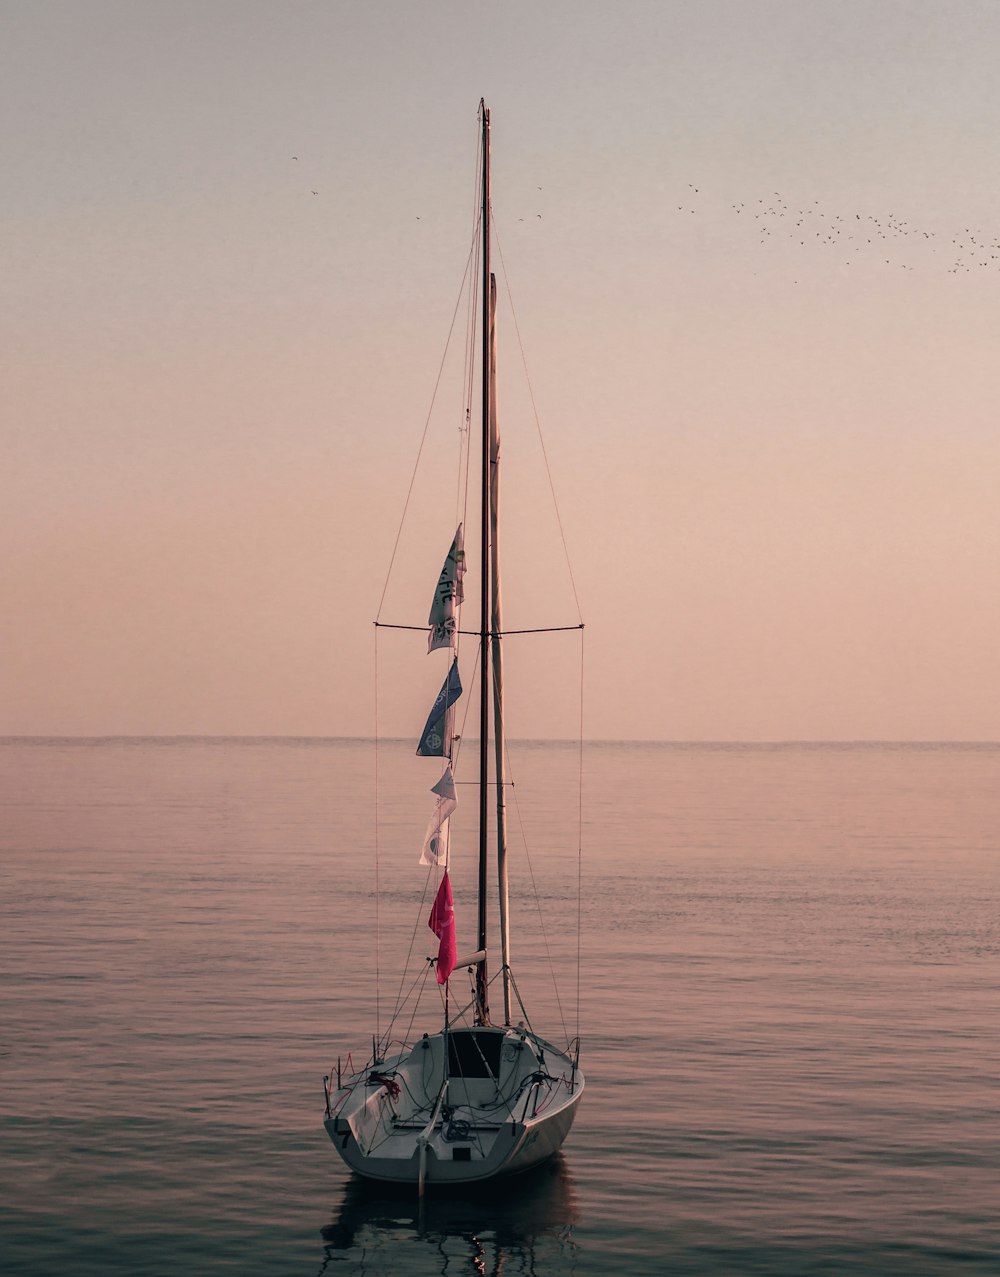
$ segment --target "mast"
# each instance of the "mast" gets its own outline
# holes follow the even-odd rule
[[[478,950],[484,954],[476,966],[474,1019],[476,1024],[488,1024],[487,959],[488,803],[489,772],[490,626],[490,375],[490,113],[482,98],[480,104],[482,131],[482,183],[481,206],[482,240],[482,359],[481,574],[480,662],[479,876],[478,881]]]
[[[502,617],[499,532],[500,440],[498,418],[496,316],[496,279],[491,274],[489,319],[490,339],[489,378],[490,382],[489,447],[490,471],[491,583],[492,603],[491,619],[492,637],[494,738],[495,748],[497,867],[499,898],[499,923],[504,1003],[504,1025],[511,1023],[511,989],[509,945],[507,849],[505,793],[505,725],[503,707]]]

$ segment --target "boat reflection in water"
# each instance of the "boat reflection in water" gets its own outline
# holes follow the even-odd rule
[[[481,1186],[428,1194],[420,1204],[412,1187],[379,1185],[354,1176],[347,1181],[335,1220],[322,1230],[326,1254],[320,1271],[343,1271],[343,1260],[354,1260],[356,1271],[370,1277],[405,1274],[409,1277],[473,1270],[487,1277],[498,1277],[510,1269],[521,1274],[572,1272],[577,1248],[572,1235],[576,1216],[574,1183],[560,1153],[541,1167],[503,1181]]]

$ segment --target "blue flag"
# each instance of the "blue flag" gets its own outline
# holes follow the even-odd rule
[[[457,661],[455,658],[431,710],[421,736],[416,752],[417,756],[450,756],[450,748],[445,750],[445,716],[447,711],[462,693]]]

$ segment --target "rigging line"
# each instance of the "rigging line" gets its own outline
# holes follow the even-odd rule
[[[523,818],[513,778],[513,770],[511,765],[508,740],[505,736],[504,749],[510,786],[514,791],[512,797],[521,837],[538,914],[540,931],[552,980],[554,993],[564,1034],[568,1036],[555,970],[544,922],[541,904],[524,826]]]
[[[459,1011],[452,1015],[450,1022],[451,1025],[456,1025],[461,1021],[465,1023],[468,1028],[476,1027],[468,1024],[468,1014],[473,1008],[475,1004],[474,987],[474,982],[470,980],[473,992],[469,1002],[466,1003]],[[473,971],[475,969],[471,967],[462,969]]]
[[[397,994],[390,1024],[390,1029],[394,1023],[405,1001],[403,994],[403,987],[406,981],[407,973],[414,946],[417,933],[432,873],[435,866],[431,865],[428,869],[422,894],[406,958],[402,967],[403,972]]]
[[[531,1021],[520,994],[515,977],[512,971],[510,973],[511,982],[523,1017],[523,1021],[537,1044],[537,1036],[532,1028]]]
[[[407,1043],[411,1042],[411,1037],[416,1016],[431,967],[429,965],[425,965],[420,989],[415,998],[414,997],[413,1008],[409,1024],[407,1028],[406,1039]]]
[[[476,349],[476,333],[478,313],[478,290],[476,286],[479,270],[480,251],[479,234],[481,221],[479,217],[474,219],[473,234],[474,247],[472,268],[468,273],[467,325],[462,390],[462,431],[466,452],[464,481],[461,496],[461,506],[464,520],[467,513],[469,495],[468,484],[468,475],[471,452],[471,421]]]
[[[472,267],[463,278],[463,288],[468,281],[468,296],[466,304],[466,331],[463,361],[463,376],[460,388],[461,401],[460,434],[460,445],[456,497],[456,516],[464,525],[468,499],[468,455],[471,450],[471,400],[473,367],[475,344],[475,324],[477,293],[476,282],[478,274],[479,233],[481,218],[478,197],[482,159],[482,154],[477,131],[476,148],[475,178],[472,195]],[[463,467],[463,450],[466,455]]]
[[[385,1039],[386,1048],[390,1043],[392,1033],[399,1015],[412,997],[417,985],[421,983],[421,988],[415,999],[410,1023],[408,1027],[406,1037],[402,1039],[404,1046],[408,1044],[409,1034],[412,1030],[413,1019],[418,1008],[423,991],[422,983],[425,979],[429,966],[424,966],[418,970],[409,987],[400,999],[399,1004],[392,1020],[387,1028]]]
[[[451,743],[452,752],[449,761],[452,766],[453,774],[457,765],[469,713],[475,699],[468,695],[465,702],[461,726],[463,730],[456,734],[456,738]],[[479,652],[477,647],[472,674],[472,679],[470,686],[475,682],[479,666]],[[471,784],[479,782],[455,782],[465,784]],[[449,846],[449,861],[450,859],[450,844]]]
[[[455,523],[464,523],[463,510],[466,501],[465,492],[468,467],[466,460],[466,454],[468,450],[468,432],[465,413],[465,397],[463,384],[461,412],[459,431],[459,446],[456,481],[455,512]]]
[[[426,417],[397,532],[376,615],[381,613],[400,541],[423,449],[426,439],[451,340],[472,260],[474,248],[474,243],[470,248],[452,317]]]
[[[457,767],[469,712],[473,703],[473,699],[470,695],[466,700],[463,712],[460,732],[454,734],[454,722],[453,726],[453,738],[449,743],[449,749],[448,762],[452,769],[453,779],[455,767]],[[450,869],[451,847],[451,819],[449,815],[445,865],[446,871]],[[473,670],[472,681],[474,684],[479,665],[479,650],[477,646]],[[456,643],[456,659],[457,657],[457,641]]]
[[[576,1031],[577,1043],[577,1059],[579,1056],[580,1022],[581,1011],[582,901],[583,828],[584,752],[584,632],[581,626],[580,635],[579,748],[578,798],[577,897]]]
[[[467,271],[466,330],[463,363],[463,376],[460,390],[462,399],[460,433],[461,442],[456,500],[456,518],[460,514],[464,526],[468,504],[468,481],[471,452],[471,418],[476,342],[476,332],[478,309],[478,293],[477,282],[479,266],[481,214],[474,202],[472,268]],[[476,181],[480,181],[477,167]]]
[[[492,632],[489,637],[506,637],[514,635],[549,633],[584,630],[584,624],[582,621],[576,625],[547,627],[541,627],[522,629],[505,630],[498,632],[498,635]]]
[[[375,981],[376,1039],[380,1041],[380,855],[379,832],[379,726],[378,699],[379,682],[378,669],[378,632],[376,628],[374,646],[374,825],[375,879]]]
[[[478,302],[478,290],[476,283],[478,275],[480,246],[478,233],[481,225],[481,217],[474,197],[474,225],[473,229],[474,261],[473,269],[468,273],[469,298],[467,304],[469,322],[467,327],[463,392],[463,417],[461,435],[459,489],[457,499],[461,516],[460,521],[463,528],[463,538],[468,525],[469,483],[472,450],[471,414],[475,366],[476,336],[476,321]],[[463,606],[459,602],[456,606],[456,624],[460,621]],[[459,658],[461,642],[456,636],[455,657]],[[479,179],[479,172],[477,168],[477,184]]]
[[[495,220],[491,217],[496,245],[522,360],[525,377],[544,462],[552,500],[578,615],[582,624],[582,613],[570,556],[544,439],[542,432],[539,414],[527,365],[527,361],[507,272]]]
[[[504,637],[515,635],[580,631],[585,629],[583,622],[574,625],[495,631],[487,630],[487,638]],[[373,625],[380,628],[420,632],[426,632],[429,626],[405,625],[381,622],[376,620]],[[456,627],[455,633],[461,635],[480,637],[480,630],[466,631]]]
[[[405,1074],[398,1073],[397,1078],[410,1101],[412,1105],[412,1112],[414,1116],[424,1112],[429,1112],[430,1108],[430,1100],[427,1094],[426,1086],[424,1086],[424,1097],[422,1102],[420,1098],[408,1084]]]

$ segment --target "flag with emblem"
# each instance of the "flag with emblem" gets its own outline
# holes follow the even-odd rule
[[[451,743],[447,738],[449,734],[447,730],[447,712],[462,693],[457,657],[452,663],[447,676],[428,716],[416,750],[417,756],[444,757],[451,757]]]

